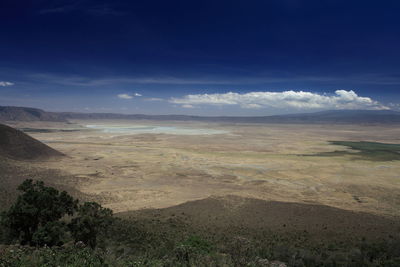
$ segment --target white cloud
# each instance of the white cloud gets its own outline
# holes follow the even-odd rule
[[[184,108],[194,108],[194,106],[189,104],[185,104],[181,106]]]
[[[289,90],[291,91],[277,92],[252,92],[243,94],[231,92],[220,94],[203,94],[187,95],[181,98],[171,98],[169,102],[182,105],[232,105],[237,105],[243,108],[248,108],[252,109],[257,108],[283,108],[306,109],[385,109],[389,109],[389,108],[370,98],[358,96],[354,91],[337,90],[334,95],[321,94],[310,92]]]
[[[396,110],[400,110],[400,104],[398,103],[389,103],[388,106],[392,109]]]
[[[0,81],[0,86],[4,87],[9,86],[15,85],[13,84],[15,83],[4,81]]]
[[[164,99],[160,98],[147,98],[143,100],[147,101],[164,101]]]
[[[128,94],[118,94],[117,97],[121,99],[131,99],[134,97]]]
[[[135,97],[141,97],[142,95],[138,93],[131,94],[127,94],[123,93],[125,94],[118,94],[117,97],[121,99],[131,99]]]

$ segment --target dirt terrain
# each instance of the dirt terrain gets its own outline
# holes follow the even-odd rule
[[[13,127],[26,128],[30,135],[68,156],[53,161],[32,163],[32,167],[56,169],[65,175],[76,177],[74,187],[85,194],[94,196],[105,206],[117,212],[147,208],[163,208],[212,196],[233,195],[268,200],[317,204],[321,204],[344,209],[393,216],[400,215],[400,161],[374,161],[367,158],[353,157],[350,148],[330,143],[329,141],[364,141],[400,144],[400,128],[393,126],[365,125],[316,125],[230,124],[175,122],[129,121],[77,121],[68,124],[62,123],[36,122],[14,123]],[[168,134],[154,133],[107,132],[84,127],[88,125],[101,125],[138,127],[163,129],[168,126]],[[324,153],[338,150],[351,152],[328,156]],[[190,134],[181,134],[180,128],[191,129]],[[207,134],[207,129],[214,133],[219,131],[223,134]]]

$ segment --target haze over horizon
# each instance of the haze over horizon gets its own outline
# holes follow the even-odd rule
[[[345,109],[400,110],[399,71],[400,19],[398,15],[400,3],[395,1],[380,3],[373,1],[317,1],[283,0],[246,2],[242,1],[157,1],[149,2],[73,0],[6,1],[0,4],[0,105],[37,107],[50,111],[103,112],[121,113],[255,116]]]

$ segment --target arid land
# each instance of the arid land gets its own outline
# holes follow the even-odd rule
[[[164,208],[190,201],[215,196],[234,195],[256,199],[313,204],[321,204],[343,209],[396,217],[400,215],[400,161],[392,160],[374,160],[357,156],[356,151],[344,146],[333,145],[328,141],[364,141],[400,144],[400,128],[396,126],[363,125],[237,124],[201,123],[193,122],[125,121],[96,121],[74,121],[70,124],[50,122],[11,123],[12,126],[25,129],[28,134],[68,156],[62,158],[44,162],[32,162],[32,167],[58,170],[67,177],[75,177],[64,182],[81,192],[97,199],[103,205],[119,212],[149,208]],[[104,132],[100,129],[86,128],[87,125],[138,127],[170,127],[167,134],[157,133]],[[189,134],[181,134],[173,128],[189,130]],[[323,152],[347,151],[350,153],[328,154]],[[206,134],[209,129],[212,134]]]

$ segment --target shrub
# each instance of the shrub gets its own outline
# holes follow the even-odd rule
[[[37,246],[46,246],[44,245],[51,246],[59,246],[63,244],[63,241],[67,231],[67,227],[66,227],[65,223],[64,223],[58,221],[54,222],[50,222],[44,225],[45,226],[40,226],[37,231],[33,234],[32,239],[32,243],[36,245]]]
[[[104,208],[96,202],[85,202],[78,210],[78,217],[74,218],[71,223],[70,227],[72,235],[76,241],[81,241],[93,248],[96,246],[98,233],[107,229],[111,225],[112,221],[112,210]]]
[[[98,203],[92,202],[86,202],[82,205],[78,206],[78,200],[75,200],[69,195],[65,191],[61,192],[51,187],[44,186],[44,183],[40,181],[33,182],[33,180],[28,179],[21,184],[17,189],[23,192],[17,199],[10,209],[2,214],[0,223],[3,228],[1,237],[9,243],[14,240],[18,240],[23,245],[27,244],[33,246],[46,246],[62,245],[69,230],[76,241],[81,241],[93,248],[95,248],[100,231],[105,231],[112,222],[112,210],[101,207]],[[68,225],[60,220],[66,215],[73,216],[76,210],[78,214]]]
[[[77,205],[78,201],[74,199],[64,191],[60,193],[59,191],[51,187],[46,187],[43,182],[39,181],[34,182],[30,179],[23,182],[17,189],[23,192],[17,199],[16,203],[13,204],[10,209],[2,214],[1,225],[7,229],[10,238],[19,240],[21,244],[35,245],[36,242],[42,243],[46,240],[58,243],[57,236],[61,237],[63,233],[55,231],[63,231],[61,225],[53,224],[66,215],[73,215]],[[35,234],[35,241],[32,240]],[[36,233],[40,228],[40,233]],[[47,233],[51,236],[46,236]]]

